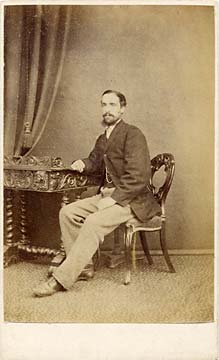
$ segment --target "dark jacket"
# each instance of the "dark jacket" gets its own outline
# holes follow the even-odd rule
[[[115,189],[111,196],[119,205],[124,206],[130,204],[132,210],[141,221],[146,221],[156,215],[161,214],[161,209],[147,186],[151,175],[151,165],[147,143],[144,135],[136,126],[130,125],[121,120],[114,128],[108,140],[106,138],[105,134],[100,135],[97,140],[94,148],[87,159],[83,159],[86,173],[100,173],[103,177],[106,166],[115,187]]]

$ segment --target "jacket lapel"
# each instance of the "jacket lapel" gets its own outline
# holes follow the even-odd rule
[[[113,133],[111,133],[106,145],[106,151],[108,150],[111,145],[112,147],[112,145],[115,141],[120,131],[122,131],[125,125],[125,124],[123,120],[121,120],[118,125],[116,125],[112,132]]]

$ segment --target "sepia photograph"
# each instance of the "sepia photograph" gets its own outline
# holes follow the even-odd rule
[[[215,272],[214,268],[215,246],[214,201],[215,165],[215,6],[190,5],[102,4],[47,4],[42,2],[15,5],[4,3],[3,10],[3,59],[4,65],[3,112],[3,173],[4,177],[3,220],[3,301],[4,323],[71,324],[190,324],[213,323],[215,319]]]

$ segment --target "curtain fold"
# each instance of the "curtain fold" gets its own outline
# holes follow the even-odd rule
[[[32,146],[27,155],[34,149],[40,139],[42,135],[50,115],[58,88],[61,77],[63,66],[66,50],[67,41],[67,37],[69,29],[70,19],[70,9],[68,6],[68,10],[65,15],[65,20],[64,27],[60,30],[60,17],[55,17],[53,25],[53,30],[49,32],[48,44],[51,44],[46,60],[45,69],[45,74],[42,89],[40,100],[37,113],[34,122],[32,132],[34,140]],[[57,54],[56,49],[57,44],[59,44],[59,54]],[[57,60],[56,55],[59,55]]]
[[[61,76],[65,56],[68,32],[69,28],[71,6],[47,6],[37,5],[35,6],[21,6],[11,9],[5,13],[5,62],[6,66],[5,71],[5,128],[5,155],[25,156],[32,152],[42,135],[49,118],[54,102]],[[17,21],[18,7],[20,14],[20,28],[17,36],[19,41],[12,41]],[[12,88],[13,82],[10,75],[11,70],[17,79],[16,86]],[[17,55],[16,60],[10,57],[13,48]],[[13,137],[10,136],[11,129],[13,129]]]
[[[15,7],[5,7],[5,35],[4,66],[4,150],[5,154],[14,154],[14,147],[16,139],[16,135],[18,126],[17,122],[19,102],[20,71],[21,62],[22,38],[23,10],[22,8],[18,8],[15,12]],[[12,29],[13,27],[13,31],[7,31],[7,29]],[[14,22],[14,18],[16,15],[16,22]]]
[[[27,85],[27,90],[28,98],[26,102],[26,108],[24,118],[24,122],[29,124],[29,129],[31,129],[33,123],[34,117],[34,111],[36,98],[37,88],[38,74],[39,70],[40,50],[40,41],[41,23],[41,19],[42,13],[41,6],[38,6],[36,10],[37,14],[36,19],[34,26],[33,50],[32,52],[30,70],[30,80]],[[24,147],[29,147],[27,146],[29,145],[24,143]]]

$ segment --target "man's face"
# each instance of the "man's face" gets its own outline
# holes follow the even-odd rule
[[[119,120],[124,112],[124,107],[125,106],[121,107],[119,99],[116,94],[112,93],[108,93],[108,94],[103,95],[101,102],[103,118],[103,123],[108,126],[113,125]]]

